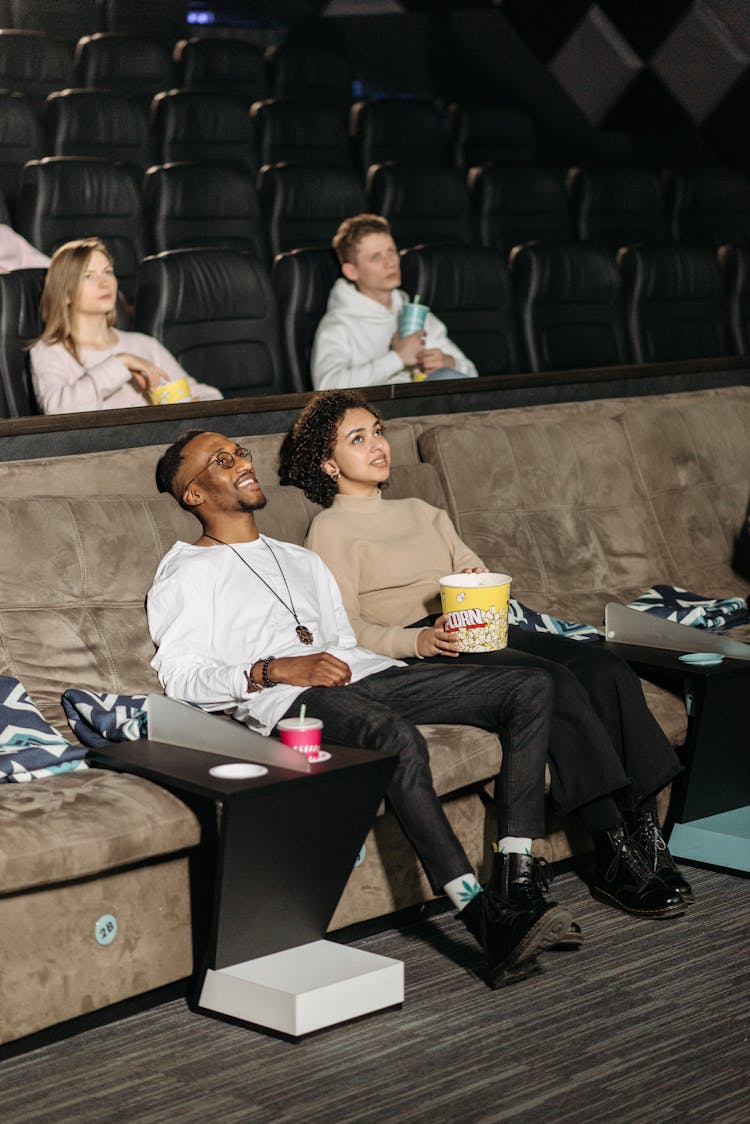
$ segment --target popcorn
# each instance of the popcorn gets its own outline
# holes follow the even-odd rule
[[[465,574],[449,575],[440,579],[442,608],[446,616],[445,631],[452,633],[458,642],[459,651],[469,653],[499,650],[507,646],[508,628],[508,607],[511,579],[508,575],[490,573],[478,574]]]
[[[447,632],[455,632],[461,652],[495,651],[507,646],[508,626],[507,602],[502,607],[492,604],[485,609],[466,609],[448,613],[444,627]]]

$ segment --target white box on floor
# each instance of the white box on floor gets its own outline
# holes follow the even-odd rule
[[[216,970],[207,970],[199,1002],[200,1007],[296,1036],[401,1003],[404,997],[404,971],[402,962],[344,945],[322,940]]]

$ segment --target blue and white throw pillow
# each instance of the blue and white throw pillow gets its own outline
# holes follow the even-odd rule
[[[147,736],[147,695],[130,696],[96,692],[88,689],[69,688],[62,696],[62,705],[74,735],[88,748],[104,747],[114,742],[139,739]]]
[[[82,746],[72,744],[46,722],[22,685],[15,677],[0,676],[0,783],[14,782],[19,783],[87,768],[83,759],[87,750]]]

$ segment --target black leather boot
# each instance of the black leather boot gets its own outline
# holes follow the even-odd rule
[[[477,894],[458,914],[484,951],[489,969],[488,983],[494,990],[526,978],[539,969],[537,954],[557,942],[570,926],[571,918],[567,910],[553,903],[548,903],[535,909],[510,904],[490,889]]]
[[[693,890],[676,865],[674,860],[662,835],[657,815],[651,810],[639,809],[625,817],[631,837],[637,844],[652,871],[672,890],[678,893],[686,904],[693,904],[695,900]]]
[[[545,895],[549,888],[553,878],[551,867],[544,859],[523,855],[506,855],[494,851],[491,875],[486,887],[497,893],[505,900],[513,904],[532,909],[547,908],[558,903],[549,902]],[[568,931],[551,947],[557,950],[573,950],[579,948],[583,942],[583,935],[579,925],[572,919]]]
[[[591,892],[596,899],[638,916],[652,918],[662,918],[678,916],[685,911],[686,906],[680,895],[666,884],[653,872],[636,842],[627,835],[624,826],[611,831],[594,833],[595,857],[594,874]]]

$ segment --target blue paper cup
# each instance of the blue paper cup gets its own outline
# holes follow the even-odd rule
[[[398,326],[399,333],[402,338],[409,335],[422,330],[429,309],[426,305],[409,303],[403,305],[399,313]]]

